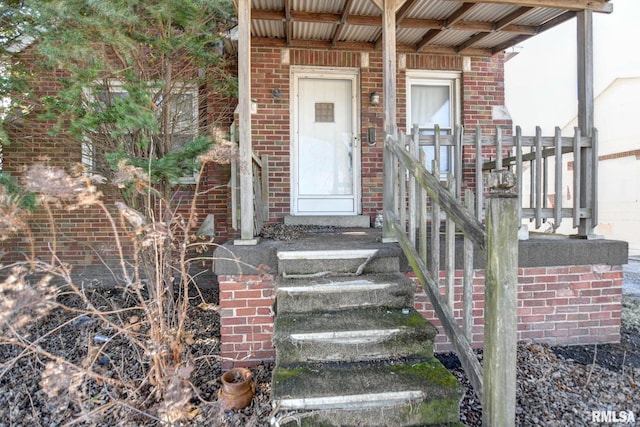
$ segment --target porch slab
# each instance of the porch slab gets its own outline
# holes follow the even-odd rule
[[[310,225],[323,226],[327,227],[330,226],[348,228],[369,228],[371,225],[371,218],[367,215],[332,216],[300,216],[286,215],[284,218],[284,225]]]
[[[357,249],[377,249],[379,257],[399,257],[401,272],[409,272],[410,268],[399,245],[395,243],[382,243],[382,229],[368,228],[352,228],[321,229],[317,232],[308,232],[293,240],[283,241],[263,238],[254,246],[243,246],[228,242],[215,250],[213,256],[214,273],[222,275],[256,274],[258,266],[262,266],[262,272],[267,266],[271,274],[278,275],[278,252],[287,251],[335,251]],[[519,242],[519,268],[582,265],[607,265],[620,266],[628,263],[628,243],[623,241],[607,240],[589,240],[557,235],[546,235],[542,234]],[[461,269],[463,265],[463,242],[461,237],[456,240],[456,268]],[[481,252],[475,251],[474,269],[485,269],[485,259]],[[444,265],[444,250],[441,249],[441,265]],[[444,236],[440,247],[444,249]]]

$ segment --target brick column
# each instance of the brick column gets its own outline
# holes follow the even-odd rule
[[[223,369],[241,366],[254,366],[263,361],[272,361],[276,358],[272,342],[274,317],[273,306],[275,300],[274,283],[274,275],[218,275],[220,294],[221,354]]]

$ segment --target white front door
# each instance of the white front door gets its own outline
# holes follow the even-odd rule
[[[298,70],[293,72],[294,88],[292,131],[292,215],[357,215],[360,209],[360,173],[360,153],[359,134],[357,130],[357,73],[340,70],[334,72]]]

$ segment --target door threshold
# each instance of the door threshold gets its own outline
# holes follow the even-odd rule
[[[284,218],[284,225],[306,225],[329,226],[344,228],[370,228],[371,220],[369,216],[365,215],[330,215],[326,216],[306,215],[299,216],[287,215]]]

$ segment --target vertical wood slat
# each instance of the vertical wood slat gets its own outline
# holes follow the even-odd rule
[[[419,252],[420,258],[427,266],[427,223],[428,219],[427,204],[427,191],[420,185],[419,196],[419,202],[420,222],[419,220],[420,247]],[[423,150],[419,149],[419,156],[420,164],[425,165],[426,163],[426,154]]]
[[[549,182],[549,156],[544,155],[543,158],[543,166],[542,164],[543,172],[543,186],[542,195],[543,193],[542,202],[542,208],[548,208]]]
[[[401,225],[406,232],[407,228],[407,181],[408,175],[406,171],[402,166],[398,170],[398,181],[400,186],[399,191],[399,205],[400,209],[399,213],[399,217]],[[399,143],[401,147],[406,147],[406,135],[403,133],[399,133]]]
[[[556,127],[555,130],[554,140],[555,148],[555,190],[554,213],[554,226],[555,228],[559,227],[562,220],[562,180],[563,182],[562,173],[563,168],[562,153],[562,136],[560,127]]]
[[[517,125],[516,130],[515,140],[516,150],[516,180],[517,184],[518,204],[518,216],[522,221],[522,207],[523,201],[522,197],[523,187],[523,167],[522,144],[522,136],[521,127]]]
[[[474,247],[472,241],[465,236],[464,239],[463,254],[464,258],[463,277],[463,331],[469,343],[473,343],[473,269]],[[469,189],[465,189],[465,204],[470,213],[475,210],[473,192]]]
[[[437,123],[434,127],[434,159],[437,161],[438,165],[441,165],[440,146],[440,127]],[[435,176],[439,178],[440,174],[440,169],[436,170],[435,169],[432,171],[434,175]]]
[[[592,202],[591,209],[592,227],[596,227],[598,224],[598,187],[599,183],[598,178],[598,141],[598,132],[595,127],[592,131],[592,169],[591,173],[592,179]]]
[[[535,152],[535,228],[540,228],[542,221],[542,143],[541,128],[536,126],[535,145],[536,143]]]
[[[454,305],[455,295],[454,291],[455,257],[455,224],[448,213],[446,216],[445,229],[445,292],[447,303],[452,314],[454,313]],[[448,174],[448,183],[449,191],[453,192],[456,187],[456,183],[452,174]]]
[[[454,135],[455,144],[454,151],[454,164],[455,184],[456,182],[455,190],[455,194],[458,199],[461,200],[462,194],[463,170],[463,137],[464,135],[463,128],[460,124],[455,126]]]
[[[476,188],[475,195],[476,199],[475,204],[476,212],[476,216],[478,220],[482,221],[483,201],[484,190],[482,170],[482,164],[483,160],[482,151],[482,140],[481,127],[477,125],[476,130],[475,139],[476,161],[476,174],[475,172]]]
[[[263,221],[268,221],[269,217],[269,155],[261,155],[261,164],[262,192],[263,212],[262,210]]]
[[[503,144],[502,137],[502,132],[500,127],[496,125],[496,133],[495,137],[496,145],[496,156],[495,169],[499,171],[503,169],[503,163],[502,159],[503,153],[502,148]]]
[[[440,207],[434,199],[430,198],[432,211],[431,226],[431,273],[435,282],[439,284],[440,256]],[[439,171],[439,164],[435,158],[432,162],[432,173],[435,177],[439,177],[439,172],[436,176],[434,171]]]
[[[409,237],[410,241],[415,247],[416,243],[417,221],[417,208],[416,204],[417,200],[416,184],[416,180],[413,174],[409,174]],[[409,150],[412,156],[417,160],[419,160],[419,135],[418,126],[414,125],[412,132],[412,136],[409,140]]]
[[[533,209],[535,206],[535,164],[534,165],[535,160],[531,160],[529,163],[529,174],[530,178],[529,193],[529,208]],[[531,147],[529,154],[533,154],[535,157],[534,148],[535,147]]]
[[[579,227],[580,223],[581,197],[581,157],[580,153],[581,145],[581,135],[580,128],[575,127],[573,152],[574,156],[573,180],[574,184],[573,192],[574,192],[573,198],[574,202],[573,213],[573,227]]]

